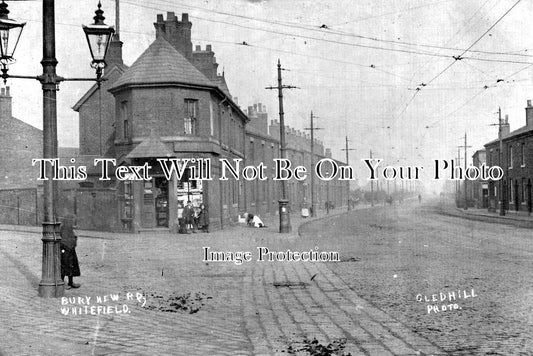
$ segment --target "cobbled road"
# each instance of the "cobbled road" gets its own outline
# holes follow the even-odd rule
[[[505,225],[474,221],[442,215],[437,203],[425,205],[414,205],[409,208],[387,207],[340,216],[328,221],[320,221],[302,228],[303,236],[320,241],[331,241],[331,245],[343,250],[345,263],[327,264],[328,268],[356,294],[418,334],[452,355],[533,355],[533,234],[531,230]],[[449,304],[449,293],[455,291],[456,297],[453,302],[461,308],[428,313],[428,306]],[[469,297],[473,288],[475,296],[467,299],[457,299],[458,291],[466,291]],[[448,297],[441,303],[440,292]],[[437,295],[438,302],[431,301],[433,294]]]
[[[65,297],[91,297],[93,306],[97,296],[118,294],[121,301],[108,304],[128,305],[129,313],[105,315],[62,315],[61,299],[42,299],[35,296],[40,274],[40,235],[0,230],[0,263],[3,273],[0,286],[0,355],[383,355],[529,355],[533,349],[533,278],[531,231],[512,227],[477,222],[441,215],[435,205],[421,206],[415,204],[354,211],[304,223],[295,217],[295,226],[300,225],[299,234],[279,235],[273,222],[266,230],[240,226],[210,234],[175,235],[165,234],[89,234],[80,237],[77,249],[82,271],[81,289],[65,291]],[[342,262],[257,262],[257,247],[266,246],[272,251],[308,251],[316,248],[320,251],[338,251]],[[208,246],[214,251],[251,251],[252,261],[243,263],[203,261],[203,249]],[[471,295],[475,296],[454,301],[459,309],[427,313],[428,305],[449,304],[431,301],[432,296],[462,290]],[[146,304],[125,298],[127,292],[146,296]]]

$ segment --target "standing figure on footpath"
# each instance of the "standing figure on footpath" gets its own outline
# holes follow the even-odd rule
[[[183,220],[185,225],[185,231],[188,235],[192,232],[197,232],[193,229],[194,227],[195,212],[190,200],[189,200],[183,210],[182,217]]]
[[[61,239],[60,247],[61,251],[61,279],[68,277],[68,283],[66,289],[74,288],[78,288],[82,285],[74,283],[73,277],[77,277],[80,276],[80,270],[76,252],[77,242],[77,237],[74,232],[76,217],[70,214],[62,218],[60,231]]]
[[[209,233],[209,215],[208,210],[204,203],[200,205],[200,210],[198,214],[197,223],[198,228],[200,228],[203,232],[208,233]]]

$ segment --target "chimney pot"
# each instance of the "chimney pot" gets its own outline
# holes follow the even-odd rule
[[[531,107],[531,100],[527,100],[527,107]]]
[[[189,22],[188,13],[182,13],[182,22]]]
[[[167,21],[170,21],[175,20],[176,17],[174,12],[167,12]]]
[[[162,22],[164,21],[163,14],[157,14],[157,22]]]
[[[209,45],[206,45],[206,51],[210,52],[211,50],[212,52],[212,48],[211,44],[207,44]]]
[[[7,86],[6,89],[6,96],[10,96],[10,86]]]
[[[201,51],[201,46],[200,45],[196,45],[195,48],[196,51]]]

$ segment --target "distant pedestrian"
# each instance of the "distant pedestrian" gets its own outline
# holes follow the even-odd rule
[[[419,205],[421,202],[422,198],[420,194],[418,196]]]
[[[209,215],[208,210],[205,204],[200,204],[200,209],[197,220],[197,225],[203,232],[208,233],[209,233]]]
[[[77,277],[81,275],[76,251],[77,241],[77,237],[74,232],[75,223],[76,219],[74,215],[67,215],[62,219],[60,231],[61,239],[60,247],[61,249],[61,275],[62,279],[68,276],[68,283],[66,289],[74,288],[78,288],[82,285],[73,282],[73,277]]]
[[[187,201],[187,205],[184,208],[182,214],[182,218],[184,222],[186,229],[186,234],[190,234],[193,229],[194,220],[195,216],[195,212],[193,207],[191,201]]]

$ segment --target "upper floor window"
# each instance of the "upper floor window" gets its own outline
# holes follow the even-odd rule
[[[524,167],[525,165],[525,143],[522,143],[521,146],[521,166]]]
[[[184,133],[190,135],[197,135],[196,129],[198,113],[198,100],[192,99],[185,99],[185,106],[184,129]]]
[[[123,138],[125,139],[130,138],[130,124],[129,120],[128,103],[127,101],[123,101],[122,100],[120,109],[121,111],[121,116],[123,132]]]
[[[513,149],[512,145],[509,145],[508,150],[509,154],[508,155],[509,161],[508,165],[509,163],[509,168],[512,168],[513,166]]]

